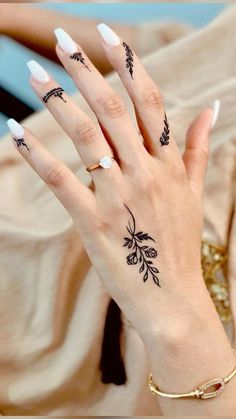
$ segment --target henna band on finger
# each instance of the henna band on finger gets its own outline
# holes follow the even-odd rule
[[[63,97],[62,95],[64,91],[64,89],[60,87],[57,87],[52,89],[43,96],[42,99],[46,104],[50,98],[53,97],[58,97],[66,103],[66,101]]]

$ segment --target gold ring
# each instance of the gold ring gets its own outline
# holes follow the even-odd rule
[[[93,170],[94,170],[101,167],[105,169],[109,169],[112,165],[112,162],[115,160],[113,155],[112,157],[109,156],[103,156],[99,161],[98,163],[86,168],[87,171],[90,172]]]

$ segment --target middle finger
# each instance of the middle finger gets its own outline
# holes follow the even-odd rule
[[[57,50],[58,56],[65,68],[71,76],[82,94],[96,115],[106,136],[112,144],[119,158],[121,167],[133,166],[134,160],[136,165],[142,164],[144,154],[147,152],[141,140],[137,130],[135,128],[122,100],[113,90],[88,58],[82,49],[70,37],[63,29],[56,29],[55,33],[58,41]]]

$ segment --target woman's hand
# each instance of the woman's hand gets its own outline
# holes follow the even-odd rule
[[[208,138],[212,123],[213,109],[204,110],[193,123],[188,131],[186,149],[182,158],[169,127],[160,92],[146,72],[135,54],[120,38],[104,25],[99,25],[105,51],[113,66],[118,72],[134,105],[140,133],[133,124],[121,99],[110,87],[78,45],[62,30],[55,31],[58,39],[57,53],[60,60],[97,116],[99,125],[94,122],[78,108],[53,79],[39,66],[32,61],[29,65],[32,73],[31,82],[36,93],[72,140],[87,169],[96,164],[103,156],[114,157],[113,163],[107,157],[103,162],[112,166],[107,169],[100,167],[90,171],[94,186],[89,189],[60,161],[50,154],[27,128],[22,129],[10,123],[17,148],[33,168],[52,190],[70,214],[79,232],[91,261],[109,292],[136,328],[144,340],[155,332],[162,333],[167,329],[169,335],[178,333],[175,325],[191,326],[193,317],[198,316],[208,302],[205,285],[202,278],[200,255],[202,228],[202,192],[208,152]]]
[[[91,189],[82,184],[72,172],[45,149],[30,131],[11,120],[9,125],[13,133],[15,145],[29,163],[48,185],[71,215],[83,241],[88,255],[110,294],[116,301],[140,334],[148,354],[154,379],[162,391],[179,393],[189,391],[195,386],[216,376],[223,377],[235,366],[235,357],[203,280],[201,271],[200,252],[202,229],[202,192],[208,152],[208,137],[217,113],[208,108],[200,114],[192,124],[188,132],[185,153],[181,156],[170,129],[159,90],[143,68],[135,53],[103,24],[99,28],[104,38],[104,46],[107,56],[119,74],[133,102],[141,135],[131,121],[124,104],[99,73],[79,46],[61,30],[56,31],[59,42],[57,53],[65,68],[72,77],[97,117],[99,125],[89,119],[42,68],[33,62],[29,64],[32,74],[32,86],[54,117],[73,141],[82,160],[87,168],[97,164],[103,156],[115,157],[113,162],[108,158],[102,160],[103,164],[112,165],[107,169],[99,167],[90,172],[93,181]],[[235,410],[235,380],[221,396],[214,401],[174,400],[160,399],[162,414],[232,414]]]

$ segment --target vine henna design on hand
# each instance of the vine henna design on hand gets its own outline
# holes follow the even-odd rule
[[[134,56],[133,52],[129,46],[124,42],[123,43],[123,47],[125,48],[126,54],[126,66],[130,74],[132,79],[134,79],[133,74],[133,60],[134,62],[133,54]]]
[[[124,237],[125,242],[122,247],[126,247],[132,251],[127,257],[127,265],[135,265],[140,263],[139,273],[143,273],[143,282],[146,282],[150,274],[152,279],[157,286],[161,287],[159,280],[156,274],[160,271],[154,266],[152,261],[147,259],[156,258],[158,254],[155,248],[145,245],[141,245],[142,242],[147,240],[156,241],[147,233],[141,232],[136,232],[136,224],[135,219],[132,213],[128,207],[124,204],[126,208],[130,214],[132,218],[132,225],[130,220],[126,228],[129,233],[131,237]]]
[[[161,146],[167,145],[169,144],[169,140],[170,136],[169,138],[170,133],[169,126],[166,114],[165,112],[164,124],[164,128],[162,133],[160,139]]]
[[[86,65],[85,60],[85,58],[83,57],[81,52],[75,52],[77,53],[72,53],[74,54],[70,55],[70,58],[78,61],[83,64],[85,68],[86,68],[91,72],[90,68]]]
[[[24,138],[18,139],[13,137],[13,139],[16,143],[17,147],[25,146],[26,147],[29,152],[30,150],[28,146],[25,142]]]
[[[63,97],[62,95],[64,91],[64,89],[60,87],[57,87],[52,89],[43,96],[42,99],[46,104],[50,98],[53,97],[58,97],[66,103],[66,101]]]

